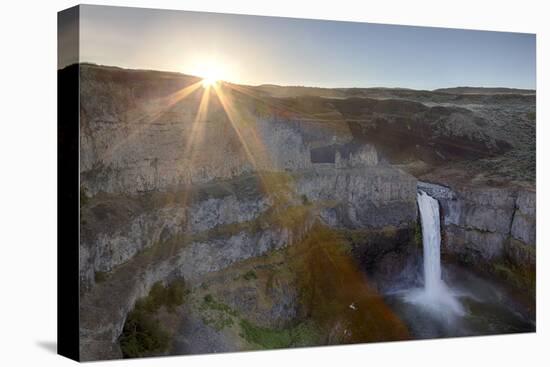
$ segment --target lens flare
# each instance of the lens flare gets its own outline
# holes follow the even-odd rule
[[[206,77],[208,78],[204,78],[201,83],[204,88],[208,88],[214,86],[218,81],[218,79],[213,77]]]
[[[203,60],[195,66],[191,72],[194,75],[196,75],[202,78],[202,87],[206,88],[215,86],[219,81],[224,79],[227,75],[227,71],[224,64],[219,62],[216,60]]]

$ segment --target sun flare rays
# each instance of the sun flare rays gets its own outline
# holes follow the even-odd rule
[[[197,151],[201,144],[203,144],[204,126],[208,113],[211,88],[207,87],[203,89],[202,94],[196,114],[191,126],[191,130],[189,136],[186,137],[184,145],[184,158],[188,159],[190,167],[192,167],[194,162]]]
[[[264,192],[269,195],[275,191],[276,184],[267,179],[265,173],[276,170],[259,131],[257,117],[249,109],[247,103],[258,103],[262,98],[245,88],[221,81],[213,75],[195,82],[168,95],[137,106],[126,113],[126,119],[131,122],[128,135],[104,152],[104,158],[108,161],[125,147],[139,144],[140,139],[146,139],[149,130],[158,125],[159,120],[169,116],[175,116],[176,121],[181,120],[181,158],[178,169],[185,173],[185,178],[181,183],[183,193],[180,202],[187,205],[190,188],[197,180],[196,176],[208,170],[200,156],[209,150],[209,145],[216,144],[217,139],[228,139],[237,142],[242,154],[242,159],[249,164],[248,170],[256,174]],[[196,108],[191,121],[181,116],[188,108]],[[221,113],[209,120],[209,111],[214,104]],[[227,124],[229,130],[222,134],[218,124]],[[179,108],[173,109],[180,103],[193,95],[191,99]],[[272,112],[282,106],[268,106]],[[219,129],[206,131],[208,123],[208,129]],[[224,138],[223,134],[231,134]]]
[[[201,80],[178,90],[167,96],[155,100],[144,105],[140,105],[127,111],[126,120],[131,122],[136,121],[135,123],[141,125],[129,132],[129,134],[114,145],[105,151],[103,158],[105,161],[110,162],[115,154],[124,146],[132,146],[141,134],[145,133],[150,128],[154,122],[178,103],[182,101],[199,89],[201,85]]]

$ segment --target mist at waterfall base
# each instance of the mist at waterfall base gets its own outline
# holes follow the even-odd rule
[[[441,241],[439,207],[438,201],[420,190],[417,196],[421,223],[423,242],[423,253],[415,265],[404,268],[403,274],[385,290],[385,300],[390,307],[407,325],[414,338],[433,338],[527,332],[535,331],[535,321],[528,318],[527,313],[508,291],[496,282],[483,278],[457,265],[441,265],[440,246]]]
[[[424,260],[423,264],[424,272],[424,287],[409,291],[404,294],[405,300],[411,303],[428,309],[433,313],[439,314],[438,316],[449,319],[455,316],[462,316],[464,311],[458,299],[459,295],[454,293],[445,283],[441,277],[440,248],[441,237],[440,232],[439,203],[433,198],[421,191],[417,196],[418,205],[421,218],[421,222],[423,237],[423,246]]]

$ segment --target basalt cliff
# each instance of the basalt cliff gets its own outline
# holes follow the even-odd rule
[[[443,90],[421,91],[398,89],[333,89],[267,86],[250,87],[223,83],[205,89],[195,77],[174,73],[134,70],[83,64],[78,65],[80,76],[80,309],[81,359],[90,360],[128,356],[210,352],[407,339],[407,328],[388,310],[379,293],[388,277],[396,276],[409,265],[410,254],[420,251],[416,195],[419,187],[440,201],[443,231],[442,254],[450,259],[534,293],[535,241],[534,94],[524,92]],[[140,310],[155,314],[151,344],[146,349],[126,333],[130,323],[138,328],[148,322]],[[162,291],[179,301],[169,304],[154,301]],[[371,310],[370,319],[351,311],[356,307]]]

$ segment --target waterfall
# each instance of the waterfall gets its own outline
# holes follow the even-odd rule
[[[440,242],[441,243],[440,227],[439,206],[438,201],[422,191],[418,191],[417,198],[421,222],[423,238],[424,266],[424,272],[425,290],[427,294],[436,295],[441,288]]]
[[[421,190],[417,195],[417,200],[420,213],[423,240],[424,284],[424,288],[411,290],[405,293],[405,300],[412,303],[425,307],[447,318],[457,315],[463,314],[463,309],[455,294],[447,286],[442,279],[440,252],[441,238],[440,228],[439,207],[438,201]]]

